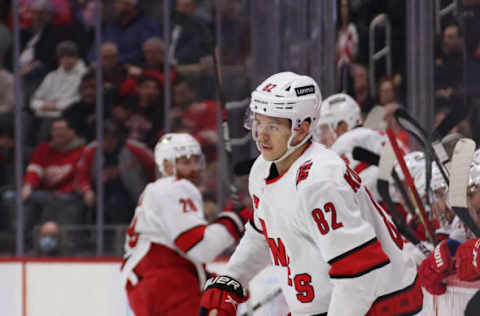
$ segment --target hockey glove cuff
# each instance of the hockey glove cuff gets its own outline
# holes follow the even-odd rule
[[[434,295],[440,295],[445,293],[446,289],[446,284],[442,282],[453,270],[453,262],[448,243],[448,241],[442,241],[434,250],[434,252],[424,260],[418,269],[419,276],[422,286],[429,292]]]
[[[477,279],[480,275],[480,260],[479,256],[480,248],[480,239],[470,239],[464,243],[459,246],[456,255],[456,264],[457,274],[460,280],[467,281],[471,281]]]
[[[238,281],[228,276],[219,276],[207,280],[205,287],[205,291],[202,296],[200,304],[200,316],[208,316],[212,315],[223,316],[236,316],[238,305],[248,300],[248,295],[246,291]]]

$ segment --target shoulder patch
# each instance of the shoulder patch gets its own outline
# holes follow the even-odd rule
[[[296,183],[297,187],[301,181],[306,180],[309,174],[309,171],[313,163],[311,160],[307,160],[309,161],[304,162],[299,168],[297,172]]]

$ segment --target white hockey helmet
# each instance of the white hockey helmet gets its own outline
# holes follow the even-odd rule
[[[472,191],[478,189],[480,186],[480,164],[476,163],[473,163],[470,169],[469,175],[469,179],[468,186],[469,190]]]
[[[356,101],[352,97],[347,94],[343,93],[338,93],[331,96],[324,100],[321,107],[320,114],[319,124],[328,124],[331,129],[335,131],[339,123],[343,121],[347,124],[347,130],[350,130],[359,125],[362,124],[361,111],[360,107]]]
[[[425,161],[425,157],[423,152],[415,151],[405,155],[404,159],[407,166],[414,181],[415,186],[420,196],[423,197],[426,195],[426,184]],[[432,174],[430,186],[430,189],[434,192],[438,190],[448,188],[446,183],[443,178],[442,174],[437,165],[433,163],[432,166]],[[403,180],[403,173],[400,167],[396,161],[395,170],[400,176]]]
[[[189,157],[195,155],[203,157],[203,154],[199,142],[189,134],[185,133],[168,133],[163,135],[157,143],[154,149],[154,158],[157,165],[162,175],[167,175],[164,166],[164,160],[167,160],[171,162],[175,165],[176,159],[182,157]]]
[[[472,164],[480,165],[480,149],[477,149],[474,153],[473,157]]]
[[[283,159],[311,138],[307,136],[303,142],[295,146],[290,145],[296,131],[301,125],[303,121],[310,119],[310,124],[309,135],[311,136],[318,120],[322,98],[320,90],[314,79],[308,76],[299,75],[292,72],[282,72],[271,76],[263,82],[252,92],[251,97],[250,110],[251,114],[260,114],[280,118],[286,118],[290,120],[292,124],[290,138],[288,142],[288,150],[279,158],[273,162],[277,162]],[[246,128],[253,128],[252,123],[253,117],[250,117],[250,124],[246,124]],[[252,129],[254,139],[256,139],[255,131]]]

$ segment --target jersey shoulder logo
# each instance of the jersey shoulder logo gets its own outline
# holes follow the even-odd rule
[[[306,180],[309,174],[310,169],[313,163],[311,160],[308,160],[300,166],[297,172],[296,183],[297,187],[301,181]]]

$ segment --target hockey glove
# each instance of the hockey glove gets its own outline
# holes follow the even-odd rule
[[[236,211],[229,210],[227,209],[219,214],[215,222],[219,223],[224,225],[235,240],[239,240],[242,236],[245,229],[245,225],[251,217],[252,213],[249,207],[243,207]]]
[[[200,304],[200,316],[236,316],[238,305],[248,300],[248,295],[239,282],[228,276],[219,276],[207,280],[204,293],[203,293]]]
[[[435,248],[433,253],[424,260],[418,269],[421,284],[428,292],[434,295],[440,295],[445,293],[446,289],[446,284],[442,281],[453,271],[453,261],[449,246],[449,241],[443,241]]]
[[[467,281],[471,281],[477,279],[480,275],[480,260],[479,256],[480,248],[480,239],[470,239],[464,243],[459,246],[456,255],[456,264],[457,274],[460,280]]]

